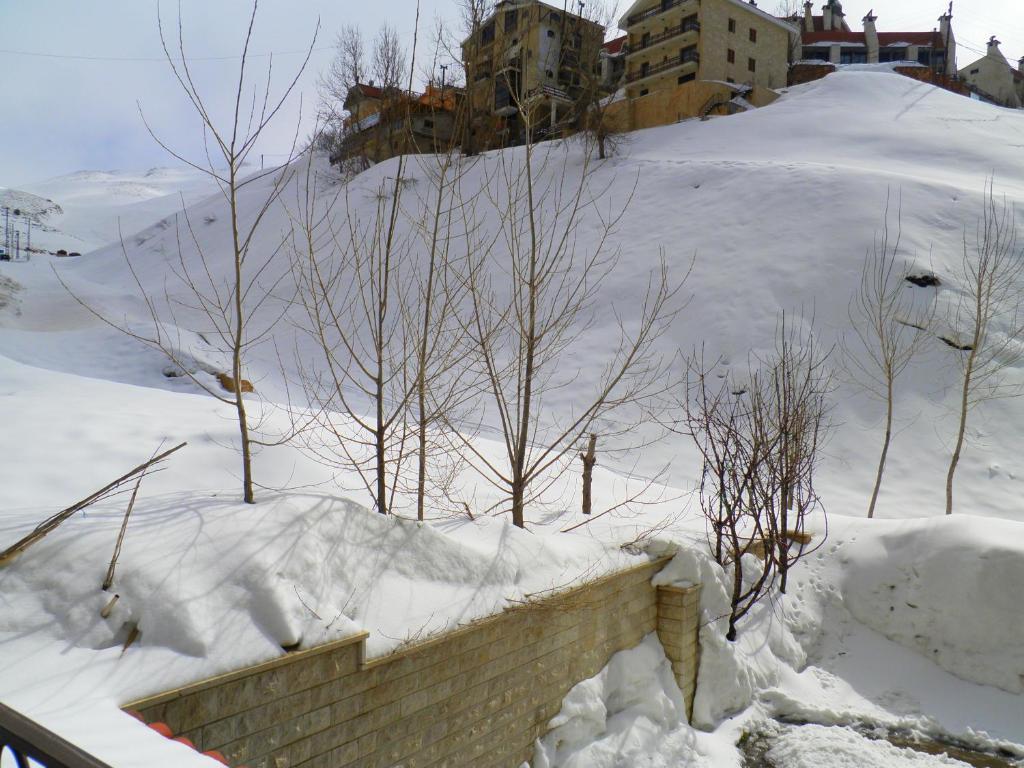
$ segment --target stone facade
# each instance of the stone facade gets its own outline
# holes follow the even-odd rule
[[[960,78],[975,92],[982,98],[995,104],[1012,108],[1018,108],[1024,105],[1024,57],[1020,61],[1017,68],[1012,67],[1000,50],[1000,42],[993,36],[988,43],[986,55],[968,65],[959,72]]]
[[[600,53],[604,36],[604,27],[566,9],[535,0],[502,0],[495,4],[493,11],[461,45],[461,54],[467,80],[466,91],[470,135],[463,138],[475,151],[524,143],[529,132],[535,139],[558,135],[570,129],[577,103],[588,83],[599,81],[601,69]]]
[[[657,631],[691,710],[698,661],[699,588],[652,587],[651,579],[667,560],[662,558],[520,606],[381,658],[365,660],[362,634],[125,705],[142,713],[147,721],[163,721],[202,750],[220,749],[232,765],[254,768],[469,768],[515,768],[532,757],[534,740],[543,735],[569,689],[600,671],[615,652],[636,646],[649,632]]]
[[[618,23],[628,34],[626,46],[626,95],[632,99],[694,81],[722,81],[773,88],[785,86],[790,54],[799,29],[745,2],[737,0],[636,0]]]
[[[675,123],[685,119],[701,116],[716,116],[733,113],[731,101],[741,94],[744,101],[755,107],[767,106],[778,98],[778,93],[769,89],[756,86],[749,88],[718,82],[693,81],[668,89],[660,90],[632,99],[624,99],[609,105],[605,115],[606,122],[617,131],[625,132]]]

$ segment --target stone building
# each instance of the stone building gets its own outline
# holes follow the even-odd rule
[[[759,9],[755,3],[733,0],[636,0],[618,23],[627,34],[626,70],[625,79],[627,97],[636,98],[660,91],[671,90],[691,82],[714,81],[772,88],[786,86],[792,39],[799,31],[790,24]]]
[[[803,62],[818,61],[834,64],[880,63],[889,62],[912,62],[932,69],[937,75],[956,76],[956,40],[952,27],[952,8],[940,17],[938,27],[928,32],[879,32],[876,25],[877,16],[870,12],[862,19],[863,31],[853,31],[847,23],[841,0],[830,0],[823,6],[821,15],[813,15],[813,4],[808,0],[804,6],[804,16],[790,19],[793,23],[799,23],[801,28],[800,51],[795,58]]]
[[[379,162],[398,155],[442,152],[457,143],[458,114],[462,100],[462,90],[453,87],[439,88],[430,84],[423,93],[410,93],[394,88],[386,89],[370,84],[356,84],[349,90],[343,106],[349,115],[345,122],[343,140],[329,160],[336,164],[353,157],[361,157],[368,161]]]
[[[605,29],[596,22],[536,0],[502,0],[472,34],[462,42],[462,57],[466,75],[468,136],[464,138],[470,151],[524,143],[528,129],[535,139],[566,133],[578,112],[579,101],[590,84],[599,82],[602,72],[600,55]]]
[[[961,79],[970,87],[973,92],[983,99],[999,105],[1019,109],[1024,103],[1024,56],[1020,60],[1016,68],[1010,64],[1000,50],[1001,43],[993,36],[989,41],[986,55],[963,68],[959,73]]]

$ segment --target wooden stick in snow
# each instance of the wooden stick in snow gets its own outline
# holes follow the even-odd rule
[[[6,565],[27,548],[41,539],[77,512],[88,507],[111,494],[128,481],[166,458],[186,445],[185,441],[178,445],[152,458],[85,498],[49,518],[38,525],[33,531],[10,547],[0,553],[0,566]]]

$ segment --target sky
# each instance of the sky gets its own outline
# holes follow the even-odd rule
[[[195,161],[203,158],[202,132],[161,51],[156,0],[0,0],[0,75],[4,82],[0,107],[0,186],[17,186],[80,170],[138,169],[179,164],[150,136],[139,110],[157,136],[177,152]],[[265,77],[269,52],[274,54],[272,84],[281,89],[294,75],[312,41],[314,50],[295,92],[258,146],[268,164],[285,157],[296,134],[309,135],[317,99],[316,80],[332,59],[334,38],[344,25],[356,25],[371,37],[384,22],[395,26],[408,46],[413,42],[416,0],[261,0],[251,45],[253,72]],[[228,116],[238,75],[238,60],[251,6],[244,0],[164,0],[159,7],[167,32],[176,36],[179,6],[186,50],[198,89],[221,122]],[[983,53],[988,36],[996,34],[1008,59],[1014,62],[1024,53],[1024,14],[1013,8],[1022,0],[954,0],[954,30],[960,43],[959,64],[965,66]],[[860,18],[873,8],[879,31],[928,31],[945,8],[945,0],[847,0],[843,3],[852,27],[860,29]],[[457,22],[456,0],[421,0],[419,61],[433,57],[430,29],[438,19]],[[760,7],[771,11],[776,0],[761,0]]]

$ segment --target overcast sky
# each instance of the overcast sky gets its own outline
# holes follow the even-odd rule
[[[188,157],[201,158],[202,146],[195,119],[161,55],[156,0],[0,0],[0,76],[5,81],[0,104],[0,186],[15,186],[83,169],[137,169],[176,164],[146,133],[138,108],[159,136]],[[333,39],[343,24],[356,24],[371,36],[382,23],[392,23],[410,45],[415,24],[415,0],[262,0],[251,49],[259,54],[274,53],[275,81],[293,76],[320,20],[321,29],[308,69],[302,77],[297,98],[291,100],[260,148],[269,157],[286,152],[302,114],[302,132],[309,130],[309,116],[316,103],[316,77],[331,59]],[[238,60],[229,58],[239,53],[248,13],[245,0],[180,0],[187,51],[197,83],[211,105],[226,111],[237,74]],[[961,67],[977,57],[991,34],[999,35],[1007,58],[1014,62],[1024,53],[1024,14],[1020,14],[1020,0],[956,0],[953,25],[961,47],[958,54]],[[923,31],[933,29],[948,0],[846,0],[844,7],[853,28],[860,29],[860,18],[873,8],[880,31]],[[456,18],[455,0],[421,0],[421,25],[429,28],[437,18]],[[161,6],[164,19],[176,31],[178,3],[165,0]],[[421,34],[420,61],[430,55],[429,32]],[[760,7],[770,11],[778,0],[761,0]],[[261,57],[253,61],[264,68],[269,59]]]

